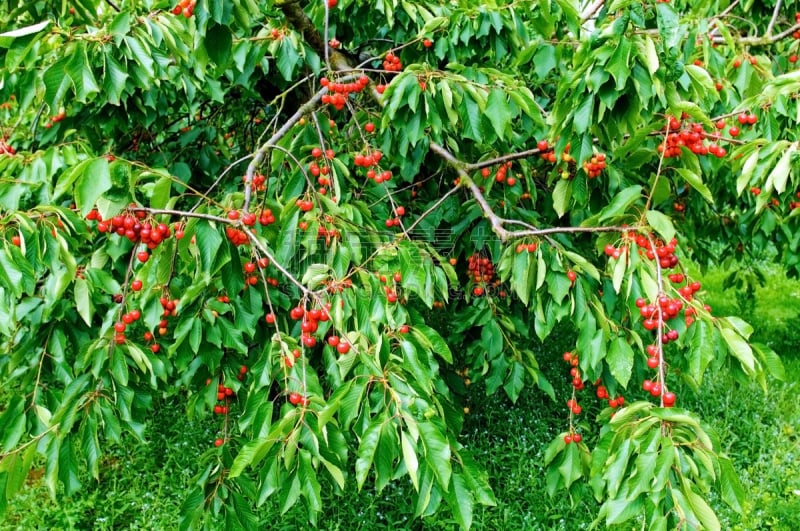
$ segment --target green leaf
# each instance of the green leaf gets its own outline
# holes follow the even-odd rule
[[[382,427],[385,421],[385,417],[381,416],[373,419],[362,435],[360,439],[355,466],[355,474],[358,488],[360,491],[365,482],[369,470],[373,463],[381,432]]]
[[[590,126],[593,114],[594,102],[594,96],[591,94],[587,94],[582,102],[575,111],[573,117],[573,121],[575,132],[579,133],[584,133]]]
[[[232,35],[227,26],[221,25],[214,25],[207,30],[205,40],[205,45],[209,58],[216,64],[217,72],[223,72],[226,68],[230,59],[232,44]]]
[[[418,458],[416,452],[416,446],[406,431],[401,431],[401,441],[403,460],[410,478],[415,489],[419,492],[419,486],[418,471],[419,467]]]
[[[75,198],[76,204],[80,210],[82,215],[85,216],[93,209],[98,198],[104,193],[111,189],[112,185],[108,160],[104,157],[99,157],[89,161],[81,174],[77,177]]]
[[[718,460],[720,470],[719,483],[723,501],[736,511],[741,514],[743,513],[743,505],[746,498],[744,490],[737,474],[730,459],[722,455]]]
[[[785,191],[791,168],[791,159],[797,148],[797,144],[791,144],[788,149],[784,151],[780,159],[768,176],[764,188],[767,193],[773,189],[779,194]]]
[[[563,217],[569,207],[572,193],[571,184],[570,180],[560,179],[553,190],[553,207],[559,217]]]
[[[463,529],[470,529],[472,524],[474,499],[471,491],[461,474],[455,473],[452,476],[449,490],[445,492],[445,498],[454,515],[457,522]]]
[[[742,166],[741,173],[737,181],[737,194],[741,195],[749,183],[752,176],[758,164],[760,150],[756,149],[749,155]]]
[[[505,130],[509,127],[511,120],[511,112],[507,100],[507,96],[504,90],[497,88],[490,90],[485,114],[488,118],[496,134],[501,140],[505,138]]]
[[[10,46],[14,39],[18,37],[22,37],[38,33],[48,27],[51,20],[46,20],[39,23],[12,30],[6,32],[0,33],[0,47],[6,47]]]
[[[558,468],[559,473],[563,479],[567,489],[582,476],[581,460],[580,455],[580,451],[577,444],[571,444],[566,446],[565,450],[562,454],[563,458]]]
[[[755,375],[755,359],[751,347],[743,337],[735,330],[731,328],[721,327],[720,331],[729,348],[729,352],[740,361],[746,373],[750,375]]]
[[[207,275],[211,274],[216,258],[217,253],[223,242],[223,238],[219,233],[217,229],[208,222],[201,220],[196,224],[195,229],[197,246],[200,251],[200,259],[202,271]]]
[[[656,3],[657,15],[657,23],[664,50],[673,50],[679,48],[681,37],[681,30],[680,21],[678,15],[673,8],[671,4],[667,3]]]
[[[125,89],[127,80],[129,76],[127,72],[117,59],[110,55],[105,55],[104,58],[106,62],[105,68],[105,72],[103,80],[103,87],[109,103],[113,105],[120,105],[122,95]]]
[[[683,492],[693,511],[703,528],[709,531],[720,531],[721,528],[720,523],[715,513],[703,498],[703,497],[693,491],[686,481],[682,483],[684,487]]]
[[[85,47],[79,47],[72,55],[70,60],[66,67],[66,72],[72,81],[76,97],[79,102],[87,102],[89,96],[100,91],[90,65],[89,66]]]
[[[647,221],[654,230],[667,242],[671,241],[675,235],[676,232],[671,219],[667,216],[659,211],[649,210],[646,214]]]
[[[277,53],[277,67],[283,78],[288,81],[292,79],[292,75],[295,67],[300,61],[300,56],[289,38],[283,38],[280,43],[279,49]]]
[[[710,203],[714,202],[711,192],[703,182],[701,177],[697,173],[685,168],[676,168],[675,171],[693,188],[697,191]]]
[[[694,322],[691,328],[689,343],[689,349],[687,354],[688,370],[688,374],[692,379],[695,385],[700,385],[706,369],[715,356],[715,346],[714,330],[713,326],[704,320],[699,320]]]
[[[79,277],[75,279],[74,295],[75,297],[75,306],[79,315],[88,326],[91,326],[92,322],[92,313],[93,309],[90,298],[89,288],[87,282],[84,278]]]
[[[598,222],[602,222],[611,218],[619,216],[625,213],[629,207],[637,201],[641,197],[642,189],[641,185],[632,185],[620,191],[606,207],[601,210]]]
[[[619,336],[610,343],[606,356],[606,361],[609,367],[611,374],[623,388],[626,388],[632,373],[634,357],[634,351],[623,336]]]
[[[451,449],[446,437],[440,429],[433,422],[420,422],[418,425],[425,452],[425,462],[434,472],[440,486],[446,490],[450,483],[450,476],[452,471],[450,459],[451,459]]]
[[[453,355],[447,343],[437,331],[430,327],[420,323],[418,323],[413,326],[411,330],[414,335],[425,342],[430,343],[432,351],[448,363],[453,363]]]
[[[631,71],[630,60],[630,56],[632,45],[630,40],[626,38],[621,38],[618,43],[614,52],[605,67],[605,70],[612,75],[616,83],[615,90],[620,91],[624,89]]]

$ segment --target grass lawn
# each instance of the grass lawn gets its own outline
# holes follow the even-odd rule
[[[767,395],[754,383],[738,384],[725,374],[709,373],[700,396],[680,389],[683,405],[699,413],[720,435],[725,450],[733,459],[748,494],[745,515],[738,515],[712,499],[724,529],[800,529],[800,357],[796,326],[800,312],[800,283],[771,274],[769,285],[756,291],[756,303],[748,308],[750,321],[756,328],[756,340],[771,344],[783,356],[787,377],[785,382],[772,381]],[[187,420],[180,399],[164,402],[147,429],[149,444],[111,448],[104,461],[99,482],[84,476],[84,488],[78,495],[52,502],[40,481],[33,477],[22,494],[12,501],[0,530],[66,529],[177,529],[179,508],[189,479],[196,473],[195,456],[204,451],[214,438],[214,424],[204,419]],[[461,441],[488,468],[499,506],[476,509],[473,528],[491,530],[532,530],[587,529],[598,507],[589,494],[571,501],[563,492],[552,499],[547,496],[542,461],[546,446],[567,424],[562,407],[534,390],[525,391],[515,405],[501,395],[486,397],[478,386],[465,399],[470,408]],[[411,487],[407,480],[388,486],[380,495],[368,486],[358,493],[352,485],[345,496],[326,495],[318,528],[328,530],[373,530],[380,529],[449,530],[457,526],[446,514],[421,521],[413,519],[413,506],[409,503]],[[568,396],[569,385],[564,377],[561,356],[572,338],[559,334],[540,352],[540,361],[560,396]],[[261,529],[292,530],[309,528],[300,505],[281,516],[276,501],[268,501],[260,512]],[[712,271],[703,281],[710,294],[706,299],[718,315],[737,312],[737,292],[722,289],[724,274]],[[645,392],[630,391],[631,398],[642,398]],[[591,411],[584,420],[591,423]]]

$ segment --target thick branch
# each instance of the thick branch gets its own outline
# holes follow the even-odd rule
[[[329,56],[331,66],[337,70],[342,70],[350,68],[345,56],[334,50],[329,50],[324,38],[318,31],[308,16],[306,15],[301,6],[299,0],[278,0],[274,3],[281,11],[284,15],[287,21],[294,29],[302,34],[304,40],[308,44],[322,57]]]
[[[779,33],[772,35],[745,37],[741,37],[736,41],[740,44],[750,46],[764,46],[772,44],[791,35],[796,31],[800,30],[800,23],[798,23]],[[721,36],[716,35],[711,38],[713,43],[725,43],[725,39]]]

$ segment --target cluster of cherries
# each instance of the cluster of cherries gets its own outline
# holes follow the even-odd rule
[[[392,172],[388,170],[381,171],[379,164],[383,156],[381,151],[377,150],[374,150],[366,154],[356,154],[354,157],[354,162],[355,166],[360,167],[367,168],[366,177],[378,184],[391,180],[392,176]]]
[[[341,338],[337,335],[332,335],[327,338],[327,344],[333,348],[341,355],[345,355],[349,353],[351,349],[351,345],[349,341],[345,338]]]
[[[578,367],[579,363],[579,358],[577,353],[569,352],[564,352],[563,357],[564,361],[571,365],[570,374],[572,380],[572,384],[575,390],[581,391],[584,387],[584,383]]]
[[[647,236],[640,234],[628,235],[633,239],[639,248],[644,251],[644,255],[651,260],[658,258],[660,267],[667,270],[676,267],[679,263],[679,258],[674,254],[678,244],[677,239],[673,238],[670,242],[666,243],[659,240],[655,241],[655,247],[651,246],[651,241]]]
[[[402,70],[402,64],[400,58],[393,53],[392,52],[388,52],[385,57],[383,62],[383,66],[386,71],[394,72],[398,72]]]
[[[343,83],[336,82],[324,77],[320,80],[320,84],[328,89],[328,93],[321,96],[321,103],[332,106],[337,110],[342,110],[346,104],[347,99],[350,93],[358,93],[364,90],[369,83],[369,78],[365,75],[361,75],[355,82]]]
[[[252,178],[251,188],[253,192],[260,191],[264,191],[266,188],[266,184],[265,186],[266,179],[264,175],[259,173],[255,173]],[[243,183],[247,184],[248,180],[246,175],[242,177]]]
[[[671,391],[663,392],[662,384],[658,382],[654,382],[648,379],[643,381],[642,387],[645,391],[649,392],[651,396],[656,397],[663,394],[662,398],[664,407],[670,408],[674,406],[676,399],[676,395]]]
[[[227,415],[229,412],[229,403],[235,393],[234,389],[226,386],[223,383],[218,384],[217,399],[217,403],[213,409],[214,414],[221,415]],[[242,365],[239,376],[240,376],[242,380],[248,369],[246,366]],[[207,380],[207,385],[210,385],[211,379]]]
[[[648,304],[646,300],[642,298],[636,299],[636,306],[640,309],[640,314],[643,319],[643,325],[646,330],[651,331],[659,327],[659,317],[663,327],[666,327],[666,321],[677,317],[683,308],[683,301],[679,298],[670,298],[665,295],[660,295],[656,304]],[[662,342],[667,343],[678,339],[678,331],[673,329],[664,334]]]
[[[385,223],[386,227],[389,228],[393,226],[399,226],[401,223],[401,218],[405,215],[406,211],[404,206],[399,205],[394,208],[395,217],[387,219]]]
[[[296,406],[299,405],[306,407],[311,403],[308,398],[297,392],[291,392],[288,399],[291,404]]]
[[[53,125],[53,124],[61,122],[66,116],[66,112],[62,109],[58,114],[54,115],[51,119],[44,124],[45,129],[50,129]]]
[[[532,253],[536,251],[538,246],[534,241],[530,243],[521,243],[517,244],[516,249],[516,254],[520,254],[524,252]]]
[[[316,347],[317,339],[314,335],[318,330],[319,322],[327,322],[330,318],[329,312],[330,308],[329,303],[323,308],[315,308],[307,311],[301,306],[294,307],[290,311],[290,316],[292,320],[301,321],[301,341],[304,346],[308,348]]]
[[[539,154],[540,158],[548,162],[556,163],[558,159],[553,149],[551,148],[546,140],[541,140],[537,142],[537,147],[540,153]],[[567,147],[562,155],[562,159],[566,161],[572,160],[568,153],[569,149],[569,143]]]
[[[245,281],[246,285],[252,286],[258,283],[259,278],[256,272],[256,269],[264,269],[268,267],[270,262],[267,257],[261,257],[255,262],[246,262],[243,266],[243,271],[245,275]]]
[[[513,162],[509,161],[505,163],[500,165],[495,174],[495,181],[499,183],[505,182],[507,186],[514,186],[516,183],[516,178],[512,176],[507,176],[507,171],[512,167],[512,163]],[[490,168],[486,167],[481,169],[481,174],[484,178],[488,178],[491,174]]]
[[[696,155],[703,156],[710,154],[722,159],[727,153],[726,149],[713,142],[706,144],[707,139],[718,140],[722,137],[719,133],[708,134],[703,125],[698,123],[685,124],[675,117],[671,117],[667,126],[669,130],[663,143],[659,144],[658,153],[664,152],[664,157],[680,157],[683,145]],[[757,121],[757,116],[743,111],[736,118],[741,125],[754,125]],[[736,126],[732,126],[728,129],[728,133],[732,138],[740,135],[740,129]],[[724,120],[718,120],[715,125],[716,129],[721,130],[725,128],[726,124]]]
[[[618,396],[611,398],[606,387],[600,384],[599,380],[595,382],[596,388],[596,394],[597,398],[603,400],[607,400],[610,408],[615,409],[624,405],[625,404],[625,400],[623,396]]]
[[[484,285],[492,283],[495,279],[495,268],[489,257],[475,253],[469,257],[467,267],[468,273],[472,278],[476,285],[473,289],[473,295],[478,296],[482,296],[485,292]]]
[[[180,0],[178,4],[171,10],[174,15],[182,15],[186,18],[191,18],[194,12],[196,1],[194,0]]]
[[[128,326],[139,320],[141,316],[140,310],[135,309],[122,315],[121,320],[114,324],[115,333],[114,340],[117,345],[125,344],[126,339],[125,332]]]
[[[583,166],[584,170],[586,171],[589,178],[593,178],[598,177],[601,173],[606,167],[606,155],[603,153],[598,153],[593,155],[590,160],[584,161]]]
[[[15,148],[7,143],[5,138],[0,138],[0,155],[14,155],[16,152]]]
[[[153,250],[173,235],[172,229],[167,224],[144,221],[147,215],[144,211],[126,212],[115,216],[105,221],[97,210],[93,209],[86,216],[86,220],[96,220],[98,233],[112,233],[125,238],[132,242],[145,244],[149,250]],[[136,255],[139,261],[145,263],[149,258],[149,251],[143,250]],[[184,230],[177,229],[174,234],[177,239],[182,239]]]
[[[395,272],[392,276],[393,281],[393,285],[388,285],[388,278],[384,275],[379,275],[379,279],[382,284],[386,284],[384,287],[384,291],[386,295],[387,301],[390,303],[396,303],[398,300],[398,294],[395,285],[400,283],[402,280],[402,276],[400,272]]]

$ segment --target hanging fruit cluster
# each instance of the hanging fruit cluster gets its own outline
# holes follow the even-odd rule
[[[325,77],[320,80],[320,84],[328,89],[329,94],[324,94],[321,98],[322,103],[331,105],[337,110],[342,110],[346,103],[347,99],[351,93],[358,93],[364,90],[369,83],[369,78],[365,75],[361,75],[356,82],[342,83],[332,81]]]
[[[388,52],[385,57],[383,64],[384,69],[391,72],[398,72],[402,70],[402,65],[399,57],[392,53],[393,52]]]

